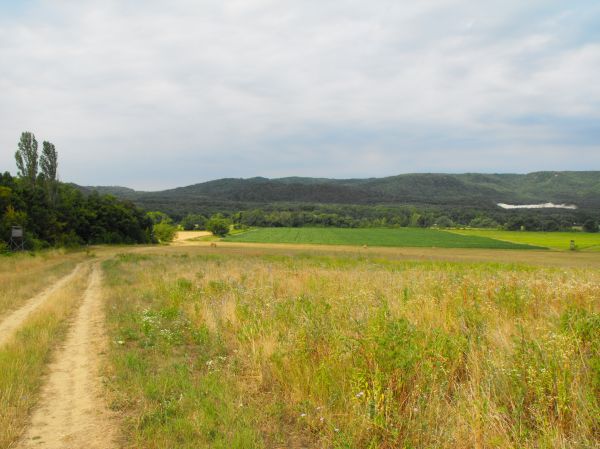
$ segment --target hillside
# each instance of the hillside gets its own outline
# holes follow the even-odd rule
[[[335,179],[295,177],[272,179],[258,177],[246,179],[226,178],[163,191],[151,192],[141,192],[122,187],[84,187],[86,191],[96,190],[130,200],[147,209],[158,209],[168,211],[195,211],[202,207],[224,207],[241,209],[265,204],[282,203],[385,205],[413,204],[418,205],[469,207],[483,209],[497,209],[496,203],[523,204],[552,202],[576,204],[582,210],[600,210],[600,171],[586,172],[536,172],[523,175],[513,174],[406,174],[382,178],[356,179]]]

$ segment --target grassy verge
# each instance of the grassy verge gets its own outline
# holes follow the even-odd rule
[[[457,248],[515,249],[542,249],[534,246],[501,241],[479,236],[466,236],[439,230],[411,228],[396,228],[392,229],[384,228],[353,229],[337,228],[259,228],[241,234],[229,236],[224,240],[235,242],[268,243],[285,243],[318,244],[393,247],[424,247]]]
[[[597,446],[600,384],[600,275],[596,270],[548,269],[491,264],[426,263],[379,259],[302,255],[204,255],[201,249],[173,255],[121,256],[105,263],[110,333],[113,407],[127,415],[125,432],[131,447],[158,448],[260,447],[403,448],[431,447],[442,448],[588,448]]]
[[[81,298],[81,293],[85,287],[87,273],[83,273],[62,290],[55,293],[29,317],[11,341],[0,348],[0,447],[9,448],[18,439],[26,423],[29,411],[36,403],[44,372],[44,368],[50,358],[53,348],[63,339],[68,328],[68,320],[74,311]]]
[[[495,239],[522,244],[541,246],[555,249],[566,250],[570,250],[570,241],[574,239],[577,249],[591,251],[600,251],[600,233],[570,232],[540,232],[518,231],[484,230],[480,229],[472,229],[467,230],[453,230],[454,233],[467,236],[475,236]]]
[[[58,250],[35,253],[24,253],[8,256],[0,257],[0,319],[12,310],[17,309],[25,301],[41,291],[74,269],[75,265],[87,257],[85,252],[67,252]]]

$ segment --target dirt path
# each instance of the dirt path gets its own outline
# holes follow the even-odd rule
[[[99,267],[95,264],[80,308],[63,347],[58,350],[55,359],[49,366],[49,375],[41,393],[38,407],[34,410],[29,426],[17,447],[21,449],[41,448],[48,449],[110,449],[115,447],[116,423],[104,402],[99,374],[100,361],[106,345],[101,293],[101,273]]]
[[[13,336],[16,331],[32,312],[44,302],[53,294],[62,288],[77,276],[84,267],[84,263],[79,263],[71,273],[60,279],[40,293],[30,299],[20,308],[8,315],[5,319],[0,322],[0,347],[4,344]]]

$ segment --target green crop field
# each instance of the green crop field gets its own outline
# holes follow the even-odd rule
[[[578,249],[583,250],[600,251],[600,233],[570,232],[538,232],[516,231],[486,230],[461,230],[451,231],[464,236],[475,237],[483,237],[516,243],[566,250],[570,248],[570,241],[574,240]]]
[[[360,245],[394,247],[426,247],[459,248],[517,249],[540,249],[540,247],[502,241],[480,236],[467,236],[449,232],[429,229],[403,228],[389,229],[385,228],[352,229],[336,228],[259,228],[245,233],[227,237],[226,241],[236,242],[269,243],[327,244],[334,245]]]

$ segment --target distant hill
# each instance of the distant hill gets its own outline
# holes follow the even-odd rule
[[[81,187],[87,192],[109,193],[121,198],[130,200],[147,209],[194,212],[206,207],[222,207],[232,209],[240,209],[274,203],[293,203],[367,205],[420,205],[470,207],[495,210],[497,203],[520,204],[547,203],[568,203],[577,205],[579,209],[600,210],[600,171],[578,172],[538,172],[526,174],[409,174],[380,178],[356,179],[337,179],[294,177],[271,179],[259,177],[246,179],[226,178],[158,192],[142,192],[123,187]]]

